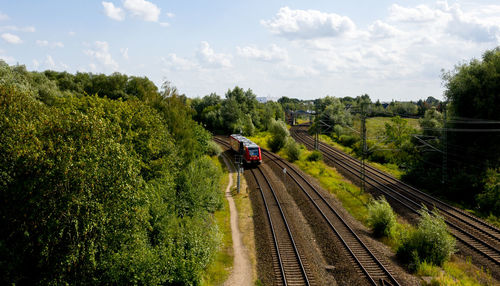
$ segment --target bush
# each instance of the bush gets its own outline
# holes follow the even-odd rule
[[[492,214],[496,216],[500,216],[500,168],[496,170],[492,169],[487,170],[485,178],[483,181],[485,191],[481,193],[476,196],[476,200],[480,207],[481,212],[488,214]]]
[[[348,135],[341,135],[339,139],[340,143],[345,146],[350,147],[355,144],[358,140],[356,137]]]
[[[213,141],[209,141],[208,144],[207,155],[212,156],[216,156],[220,155],[221,152],[222,154],[222,148],[217,143]]]
[[[287,157],[290,162],[293,162],[299,159],[301,152],[300,145],[291,138],[288,139],[285,149],[285,152]]]
[[[323,159],[322,153],[320,151],[314,150],[307,158],[308,161],[319,161]]]
[[[428,213],[427,209],[423,208],[420,212],[421,216],[417,230],[410,233],[408,237],[404,238],[401,244],[397,250],[397,255],[403,262],[408,264],[410,270],[415,271],[418,266],[421,262],[431,263],[431,264],[440,266],[455,252],[455,239],[448,233],[446,225],[443,218],[435,211],[432,214]]]
[[[284,122],[282,121],[273,121],[271,124],[270,129],[271,137],[268,143],[268,144],[271,149],[271,151],[276,152],[280,150],[285,146],[288,135],[289,137],[289,132]]]
[[[377,237],[388,236],[391,234],[391,230],[396,223],[396,217],[391,207],[384,197],[372,201],[368,206],[368,211],[369,215],[368,219],[368,223]]]

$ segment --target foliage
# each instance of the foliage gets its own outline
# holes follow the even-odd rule
[[[430,214],[424,207],[420,212],[421,215],[417,230],[409,234],[409,236],[404,239],[397,251],[397,256],[403,261],[408,264],[410,269],[415,270],[420,262],[425,262],[440,266],[447,260],[448,260],[455,250],[455,239],[448,233],[446,224],[443,218],[435,211]]]
[[[287,156],[288,161],[293,162],[299,159],[302,151],[300,145],[294,140],[290,137],[289,137],[285,146],[285,153]]]
[[[162,94],[155,92],[154,84],[143,79],[117,75],[95,77],[91,74],[44,73],[28,72],[21,66],[12,67],[0,64],[0,114],[0,199],[2,203],[0,210],[0,280],[2,284],[81,284],[198,284],[205,268],[212,259],[219,242],[218,231],[210,214],[221,207],[220,170],[205,156],[211,135],[191,119],[190,109],[186,107],[185,100],[172,89]],[[93,96],[85,95],[85,89],[89,83],[98,83],[108,95]]]
[[[220,146],[220,145],[213,141],[209,141],[208,144],[208,146],[207,155],[212,156],[218,156],[222,153],[222,149]]]
[[[419,120],[419,124],[420,126],[423,130],[423,134],[429,136],[434,136],[438,137],[442,134],[440,130],[443,126],[443,115],[433,107],[433,108],[426,110],[425,113],[424,117]]]
[[[494,170],[489,168],[483,181],[485,192],[478,194],[476,199],[479,205],[480,209],[483,213],[489,213],[495,216],[500,216],[500,168]]]
[[[396,217],[390,205],[383,196],[378,199],[371,201],[368,205],[368,211],[369,215],[368,219],[368,223],[377,237],[388,236],[391,234],[391,229],[395,226],[396,222]]]
[[[270,148],[271,148],[271,151],[276,152],[280,150],[285,146],[287,139],[288,136],[289,138],[289,132],[287,128],[285,123],[282,121],[272,121],[271,125],[269,130],[271,134],[271,137],[268,143]]]
[[[416,133],[416,130],[409,126],[407,120],[406,120],[398,116],[391,118],[391,123],[385,123],[385,137],[386,135],[385,143],[391,148],[397,150],[394,157],[399,164],[403,164],[410,161],[410,157],[414,151],[414,146],[411,141],[412,135]]]
[[[321,152],[317,150],[314,150],[308,155],[307,160],[312,162],[321,161],[323,158],[323,156]]]

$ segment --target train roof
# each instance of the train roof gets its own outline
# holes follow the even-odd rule
[[[239,142],[243,142],[244,146],[249,147],[253,147],[258,148],[259,146],[255,143],[240,134],[232,134],[231,137],[232,137],[239,141]]]

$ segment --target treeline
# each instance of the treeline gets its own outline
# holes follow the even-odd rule
[[[492,50],[485,52],[480,60],[474,59],[467,63],[460,64],[453,70],[444,74],[443,78],[446,86],[445,96],[447,100],[445,126],[431,121],[424,128],[423,132],[427,137],[425,142],[439,151],[434,150],[430,147],[426,148],[426,152],[421,152],[413,167],[406,177],[409,181],[418,183],[428,189],[453,200],[458,201],[487,215],[500,216],[500,80],[500,47]]]
[[[219,235],[211,214],[222,206],[220,187],[221,169],[209,158],[211,134],[192,119],[193,112],[182,95],[167,84],[161,91],[148,79],[117,74],[108,76],[85,73],[72,74],[49,71],[42,73],[27,71],[24,66],[10,66],[0,61],[0,244],[0,284],[133,284],[198,285],[204,269],[210,262],[219,244]]]
[[[273,121],[279,120],[283,121],[285,115],[282,106],[278,103],[270,101],[263,103],[259,103],[251,89],[245,91],[238,86],[233,89],[227,91],[223,100],[218,94],[213,93],[202,98],[196,98],[191,101],[191,106],[195,112],[194,119],[201,123],[208,129],[216,133],[226,134],[231,133],[239,133],[250,136],[259,130],[264,131],[269,129]]]

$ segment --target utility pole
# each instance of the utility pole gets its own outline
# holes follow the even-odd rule
[[[366,118],[365,114],[364,105],[362,105],[361,108],[361,126],[362,146],[362,150],[361,171],[361,191],[364,192],[365,190],[365,162],[367,150],[366,137]]]
[[[239,150],[238,155],[236,155],[237,174],[237,192],[239,195],[240,191],[240,183],[241,185],[240,175],[242,168],[243,155],[243,151],[244,147],[243,142],[240,142],[239,146]]]
[[[447,121],[446,102],[444,102],[443,115],[443,146],[442,175],[442,180],[443,188],[446,189],[447,187],[447,156],[448,158],[447,151],[447,125],[446,127]]]
[[[316,110],[316,119],[315,136],[315,140],[314,144],[315,146],[315,150],[319,151],[319,137],[320,121],[318,117],[318,113]]]

